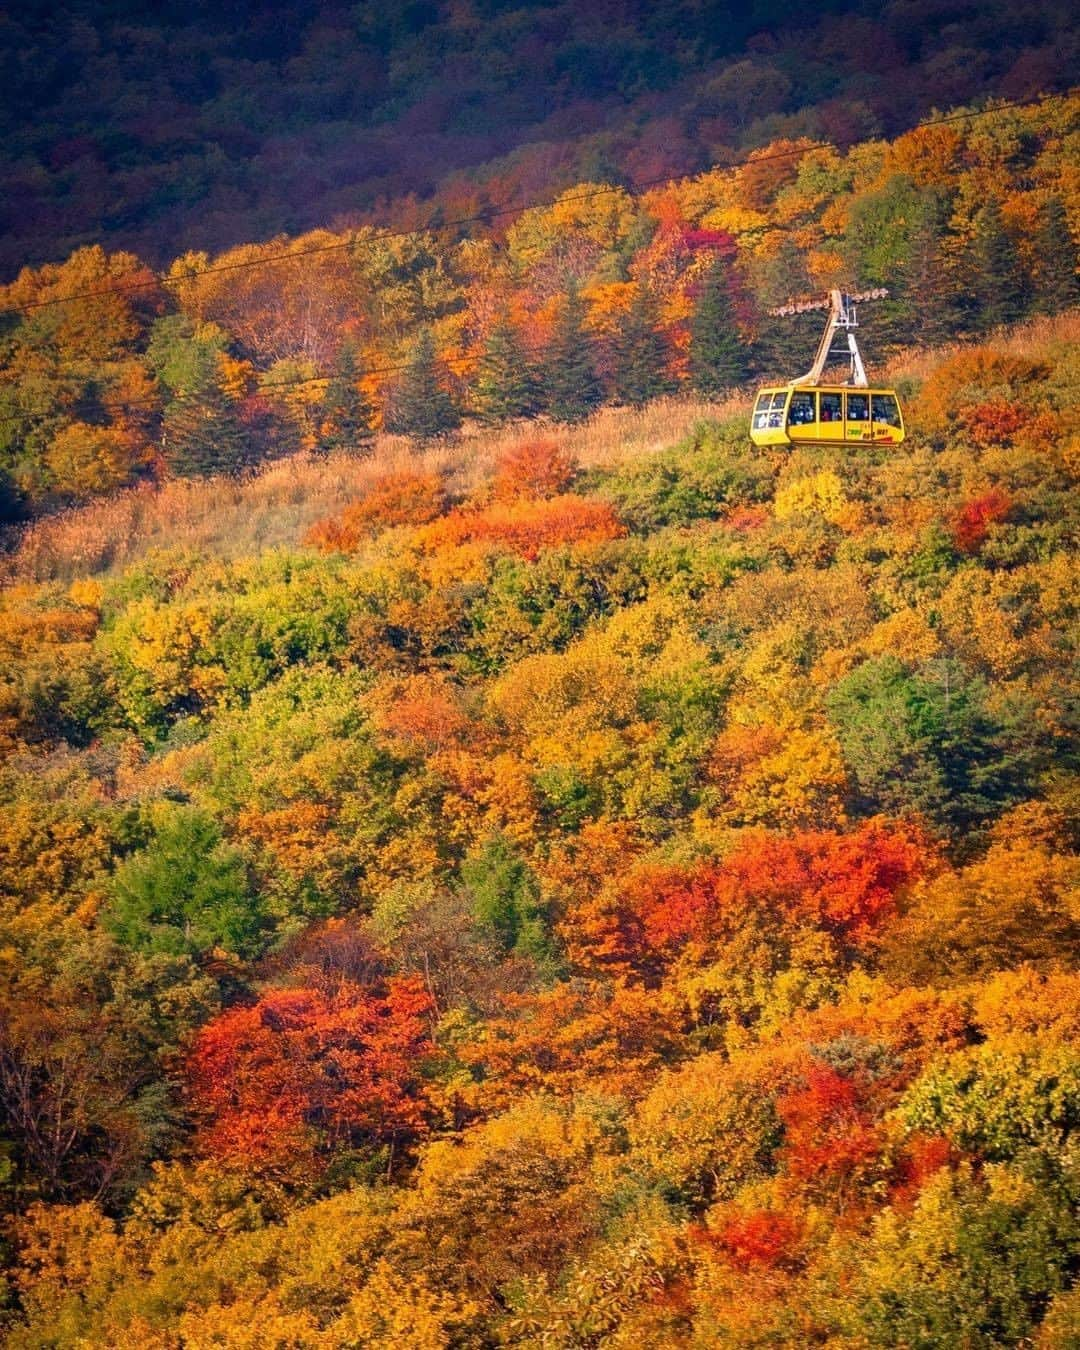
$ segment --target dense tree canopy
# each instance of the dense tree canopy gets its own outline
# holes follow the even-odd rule
[[[466,477],[439,468],[445,447],[367,476],[368,489],[287,549],[228,559],[171,547],[89,577],[8,586],[0,604],[4,671],[0,927],[0,1174],[13,1237],[6,1333],[13,1344],[290,1338],[300,1344],[473,1344],[573,1336],[603,1344],[899,1343],[918,1334],[1052,1344],[1069,1323],[1079,1245],[1071,1138],[1078,1116],[1078,999],[1070,537],[1076,503],[1063,427],[1075,383],[1064,318],[987,345],[907,358],[920,383],[904,445],[857,457],[823,449],[760,458],[747,451],[744,419],[700,425],[669,450],[576,463],[569,432],[498,432]],[[178,390],[192,368],[191,329],[157,327],[153,350]]]

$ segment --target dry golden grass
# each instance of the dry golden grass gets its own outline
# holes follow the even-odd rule
[[[495,432],[471,428],[452,441],[415,449],[403,437],[379,436],[371,458],[297,456],[275,462],[249,477],[169,481],[158,487],[146,485],[35,522],[23,532],[13,552],[0,560],[0,583],[72,579],[120,568],[159,548],[190,550],[228,559],[275,547],[297,545],[315,521],[335,513],[362,495],[381,474],[408,469],[445,472],[456,489],[467,492],[487,477],[500,454],[525,436],[552,435],[585,467],[614,464],[668,447],[702,418],[726,415],[743,405],[737,397],[720,404],[674,396],[639,410],[606,408],[577,428],[518,426]]]
[[[984,341],[986,345],[1017,355],[1037,359],[1053,347],[1080,341],[1080,309],[1073,309],[1058,315],[1039,317],[990,335]],[[885,366],[881,373],[882,381],[891,383],[906,377],[923,382],[945,359],[969,348],[970,344],[952,343],[940,346],[911,348],[900,353]]]
[[[522,440],[524,435],[549,434],[564,446],[581,466],[586,468],[611,467],[669,447],[702,420],[728,417],[747,408],[748,396],[735,393],[721,403],[688,396],[675,396],[658,400],[641,409],[608,407],[602,409],[586,422],[574,427],[535,429],[509,428],[500,433],[486,433],[476,437],[483,473],[503,451]]]

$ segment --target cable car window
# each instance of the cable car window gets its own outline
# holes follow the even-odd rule
[[[882,422],[895,427],[900,427],[900,418],[897,400],[893,394],[873,394],[872,399],[873,421]]]
[[[779,391],[773,395],[768,420],[768,428],[777,429],[782,426],[784,405],[786,400],[786,391]]]
[[[762,430],[767,428],[769,419],[769,411],[771,404],[772,396],[768,391],[759,395],[755,405],[753,420],[753,429]]]
[[[806,425],[816,421],[815,394],[807,392],[795,392],[792,396],[789,408],[788,419],[788,425]]]
[[[841,394],[821,393],[820,398],[820,421],[825,422],[837,422],[842,420],[842,398]]]
[[[868,419],[869,413],[869,397],[864,394],[847,394],[847,420],[852,421],[864,421]]]

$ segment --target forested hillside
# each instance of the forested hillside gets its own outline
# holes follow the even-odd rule
[[[55,524],[51,557],[29,553],[3,595],[0,1099],[10,1272],[5,1311],[10,1346],[1072,1345],[1080,1328],[1076,1134],[1080,1100],[1074,664],[1077,353],[1076,312],[986,343],[897,358],[913,432],[902,447],[765,456],[748,448],[744,405],[661,449],[591,448],[590,428],[473,438],[469,466],[440,449],[395,452],[392,468],[339,451],[294,473],[292,495],[363,473],[364,490],[282,547],[244,553],[242,518],[256,509],[260,479],[236,486],[239,537],[213,552],[131,545],[125,567],[80,563],[79,536],[105,504]],[[224,509],[230,489],[214,482],[191,489]],[[689,415],[677,399],[658,406],[672,428]]]
[[[188,248],[212,250],[337,223],[423,224],[527,200],[589,178],[616,183],[696,172],[780,136],[854,140],[898,131],[929,111],[990,93],[1016,100],[1070,85],[1080,67],[1072,7],[1061,0],[887,0],[826,0],[795,12],[775,0],[607,0],[582,5],[565,0],[420,0],[397,4],[251,0],[229,4],[66,0],[10,6],[0,21],[0,281],[26,263],[56,262],[76,247],[96,243],[137,252],[158,267]]]
[[[1080,460],[1080,95],[1069,89],[1077,42],[1064,4],[836,0],[794,17],[775,4],[459,0],[401,5],[156,5],[73,0],[0,18],[4,199],[0,335],[0,1337],[15,1350],[374,1350],[1072,1347],[1080,1345],[1080,898],[1075,547]],[[863,352],[906,409],[903,443],[758,451],[747,436],[752,385],[807,369],[822,315],[772,312],[831,288],[889,290],[858,309]]]
[[[825,146],[787,135],[746,153],[737,165],[666,182],[640,193],[585,181],[524,212],[461,229],[321,231],[265,245],[247,244],[222,254],[186,253],[157,275],[133,254],[81,248],[62,264],[26,270],[0,293],[0,491],[9,518],[142,482],[236,470],[298,451],[367,453],[374,429],[428,439],[453,432],[465,420],[499,424],[541,413],[563,424],[582,420],[604,402],[630,407],[687,387],[710,399],[754,376],[790,378],[804,368],[816,337],[816,315],[776,320],[768,312],[781,301],[834,287],[889,287],[890,299],[861,313],[867,345],[878,362],[905,344],[978,336],[1033,313],[1056,313],[1077,302],[1079,95],[945,113],[894,139]]]

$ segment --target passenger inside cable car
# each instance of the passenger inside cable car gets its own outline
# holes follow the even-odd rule
[[[788,420],[790,425],[808,425],[813,423],[817,420],[815,403],[816,397],[815,393],[799,391],[792,394]]]
[[[753,430],[761,432],[783,428],[783,411],[786,398],[786,390],[766,392],[758,398],[753,417]]]
[[[874,393],[872,399],[873,422],[882,423],[898,429],[902,426],[898,401],[895,395],[891,393]]]

